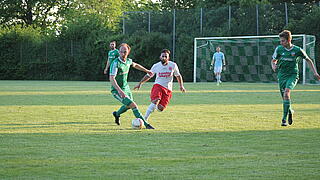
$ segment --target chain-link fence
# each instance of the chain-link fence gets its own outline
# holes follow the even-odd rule
[[[241,36],[246,35],[250,36],[257,35],[272,35],[277,34],[288,25],[289,22],[298,21],[307,14],[312,12],[312,8],[320,6],[319,2],[313,5],[307,4],[291,4],[283,3],[279,5],[258,5],[250,7],[242,7],[228,6],[212,9],[207,9],[203,8],[197,9],[179,10],[175,10],[156,12],[141,12],[125,12],[122,23],[123,33],[130,35],[138,31],[155,32],[160,32],[171,35],[171,40],[167,46],[173,50],[173,60],[176,56],[179,46],[178,37],[184,34],[193,35],[194,37],[237,36]]]

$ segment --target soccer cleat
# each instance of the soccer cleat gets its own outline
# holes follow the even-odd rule
[[[115,123],[118,125],[120,125],[120,116],[117,116],[116,111],[115,111],[112,113],[115,119]]]
[[[286,120],[282,120],[281,126],[287,126]]]
[[[293,124],[293,113],[289,113],[288,116],[288,124],[291,125]]]
[[[146,127],[146,129],[155,129],[151,124],[147,124]]]
[[[290,109],[289,109],[288,118],[288,124],[291,125],[293,124],[293,116],[294,110]]]

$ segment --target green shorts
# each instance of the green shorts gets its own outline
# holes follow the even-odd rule
[[[133,101],[133,97],[131,91],[127,91],[129,90],[123,92],[126,94],[126,97],[124,98],[121,97],[117,91],[111,91],[112,94],[114,98],[121,102],[123,104],[127,106],[129,106]]]
[[[294,75],[283,77],[281,77],[277,80],[279,80],[279,88],[281,92],[282,94],[287,87],[288,89],[293,90],[297,83],[299,79],[297,75],[294,74]]]

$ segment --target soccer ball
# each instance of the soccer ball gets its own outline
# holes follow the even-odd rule
[[[138,118],[134,119],[132,121],[132,128],[135,129],[142,129],[143,125],[144,124],[142,119]]]

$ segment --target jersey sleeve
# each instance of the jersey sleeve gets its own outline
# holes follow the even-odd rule
[[[109,75],[116,76],[118,69],[117,64],[119,63],[117,61],[113,61],[113,62],[110,66],[110,70]]]
[[[154,74],[152,76],[148,75],[149,77],[153,77],[157,72],[156,64],[155,64],[151,67],[150,71]]]
[[[115,57],[118,58],[120,55],[118,48],[117,50],[116,48],[116,53]]]
[[[223,52],[222,55],[222,59],[225,60],[225,56]]]
[[[274,52],[272,56],[272,59],[279,60],[277,59],[281,56],[280,55],[278,52],[278,47],[277,47]]]
[[[174,71],[174,75],[177,76],[181,76],[180,71],[179,73],[179,69],[176,63],[175,64]]]

